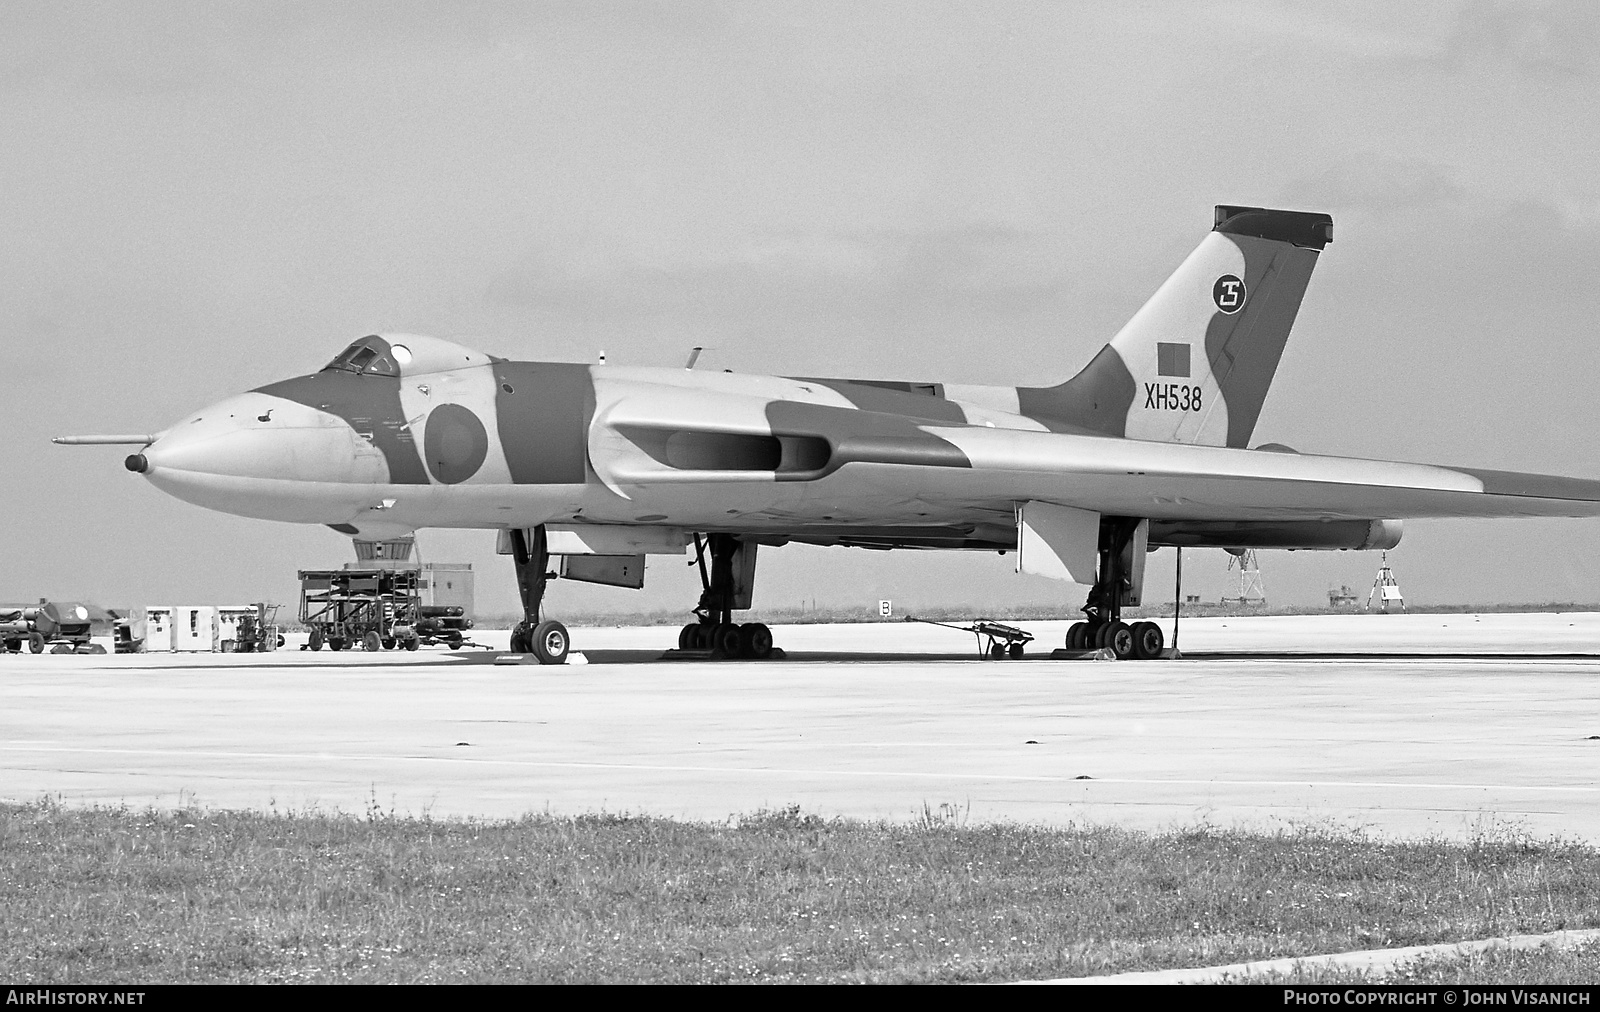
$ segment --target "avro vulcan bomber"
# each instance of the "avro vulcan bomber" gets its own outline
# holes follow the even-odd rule
[[[1428,517],[1572,517],[1600,515],[1600,480],[1304,454],[1280,445],[1250,447],[1252,434],[1317,259],[1332,239],[1332,218],[1318,213],[1219,205],[1213,229],[1125,327],[1078,374],[1054,386],[1010,387],[733,374],[724,372],[509,360],[436,338],[389,333],[357,339],[322,369],[222,400],[154,435],[63,437],[59,442],[137,443],[125,466],[168,493],[200,506],[254,518],[324,525],[357,539],[382,540],[430,527],[494,529],[515,561],[525,618],[512,635],[513,649],[558,663],[568,650],[566,629],[540,614],[554,556],[568,578],[640,586],[644,555],[698,553],[704,589],[678,646],[758,658],[772,653],[771,631],[733,618],[750,605],[758,549],[790,544],[1013,553],[1017,569],[1090,586],[1083,618],[1068,634],[1069,648],[1109,647],[1119,658],[1153,657],[1164,645],[1154,623],[1124,624],[1120,611],[1142,598],[1145,553],[1160,546],[1381,550],[1399,542],[1402,519]]]

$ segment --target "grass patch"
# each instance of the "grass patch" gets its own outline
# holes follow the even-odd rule
[[[822,820],[791,809],[712,824],[613,815],[458,822],[320,813],[72,809],[43,803],[0,807],[0,977],[38,983],[215,981],[492,982],[993,981],[1205,965],[1591,926],[1600,916],[1600,852],[1574,844],[1517,840],[1375,842],[1327,833],[1253,834],[1200,828],[1153,835],[1103,827],[1054,829],[1012,825],[970,826],[946,806],[911,824]]]

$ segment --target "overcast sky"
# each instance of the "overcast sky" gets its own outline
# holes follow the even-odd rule
[[[1468,3],[875,4],[517,3],[8,3],[0,11],[0,600],[87,598],[109,605],[296,598],[295,569],[344,563],[350,544],[332,531],[220,516],[167,497],[121,467],[125,449],[51,446],[56,433],[153,431],[220,397],[319,367],[356,336],[386,329],[434,333],[512,358],[680,365],[691,345],[707,345],[704,366],[742,371],[1034,385],[1066,379],[1091,357],[1205,234],[1216,202],[1330,211],[1337,241],[1324,253],[1254,437],[1310,451],[1600,477],[1596,384],[1600,362],[1600,5]],[[1600,601],[1600,524],[1592,521],[1412,522],[1391,561],[1409,598],[1424,602]],[[906,606],[1063,600],[1071,587],[1013,575],[1007,558],[791,548],[763,553],[757,604],[896,599]],[[1276,603],[1316,603],[1332,582],[1370,586],[1376,554],[1262,553],[1267,590]],[[424,532],[425,558],[476,564],[481,611],[513,609],[512,571],[484,532]],[[684,565],[655,559],[646,595],[558,584],[551,608],[689,607],[698,588]],[[1220,551],[1185,554],[1189,588],[1215,598],[1227,576]],[[1169,587],[1172,551],[1152,556],[1152,578]]]

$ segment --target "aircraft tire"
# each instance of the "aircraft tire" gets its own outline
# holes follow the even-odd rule
[[[1119,621],[1108,625],[1103,638],[1104,646],[1112,651],[1117,660],[1125,660],[1132,659],[1135,655],[1135,641],[1131,628],[1125,623]]]
[[[770,658],[773,648],[773,638],[770,628],[762,623],[749,623],[742,627],[741,640],[744,656],[752,659],[763,660]]]
[[[383,647],[383,642],[381,636],[375,631],[370,631],[362,638],[362,643],[363,649],[369,652],[379,652]]]
[[[724,658],[738,658],[742,650],[742,639],[740,627],[732,623],[719,623],[711,629],[710,646],[714,655]]]
[[[407,638],[404,642],[404,649],[408,651],[416,651],[419,646],[419,637],[413,636]]]
[[[690,650],[695,649],[695,642],[699,625],[698,623],[687,623],[680,631],[678,639],[678,650]]]
[[[693,635],[691,639],[691,649],[698,650],[712,650],[715,625],[701,623],[695,625]]]
[[[1011,660],[1019,660],[1023,658],[1025,652],[1024,645],[1020,643],[1012,643],[1008,649],[1008,655]]]
[[[309,634],[307,644],[308,648],[313,651],[320,651],[325,643],[326,637],[323,629],[319,626],[314,626]]]
[[[28,646],[31,653],[38,654],[43,653],[45,646],[45,637],[40,633],[34,632],[29,634],[28,639]]]
[[[570,647],[569,632],[561,622],[548,620],[539,624],[534,631],[532,638],[533,651],[541,664],[552,665],[564,664]]]
[[[1134,640],[1134,655],[1138,660],[1158,658],[1164,645],[1164,635],[1159,625],[1153,622],[1143,621],[1133,624],[1132,629]]]
[[[1084,642],[1087,623],[1079,621],[1072,624],[1065,635],[1064,647],[1068,650],[1084,650]]]

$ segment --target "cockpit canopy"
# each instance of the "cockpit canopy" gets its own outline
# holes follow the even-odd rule
[[[421,375],[486,365],[495,360],[489,356],[452,342],[417,334],[389,333],[369,335],[353,342],[323,368],[322,372],[342,372],[363,376],[372,376],[398,379],[405,375]]]
[[[325,367],[322,371],[343,371],[360,374],[396,377],[400,375],[399,365],[409,360],[409,354],[403,346],[393,346],[381,336],[370,335],[352,343]]]

